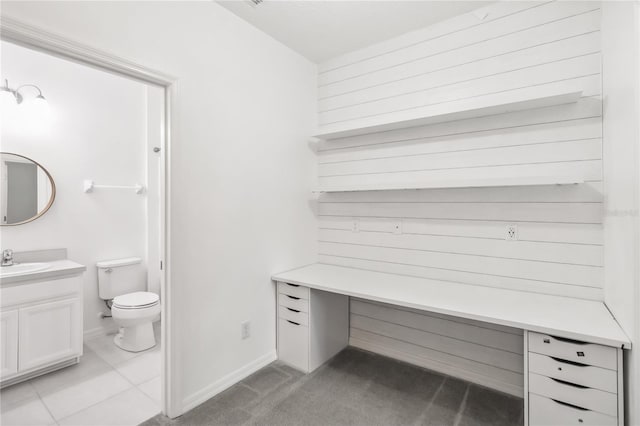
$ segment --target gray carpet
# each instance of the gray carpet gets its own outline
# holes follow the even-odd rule
[[[457,426],[480,425],[502,426],[523,424],[523,400],[473,384],[375,354],[348,347],[325,365],[307,376],[279,362],[275,362],[175,420],[159,415],[145,422],[143,426],[192,425],[315,425],[320,426],[359,425],[418,425]]]

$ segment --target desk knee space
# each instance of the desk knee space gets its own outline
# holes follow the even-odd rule
[[[311,372],[326,362],[348,345],[349,331],[349,296],[319,291],[302,286],[277,282],[278,314],[277,338],[278,346],[278,358],[283,362],[306,373]]]

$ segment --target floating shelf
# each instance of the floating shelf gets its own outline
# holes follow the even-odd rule
[[[319,187],[312,191],[315,193],[354,192],[369,191],[398,190],[435,189],[460,188],[510,187],[515,186],[563,185],[576,184],[585,183],[584,178],[575,176],[527,176],[529,177],[510,178],[472,179],[439,181],[435,180],[427,182],[391,183],[387,183],[371,185],[352,185]]]
[[[488,101],[485,96],[451,102],[441,105],[432,106],[430,113],[405,120],[395,121],[356,128],[347,128],[341,129],[337,126],[328,125],[324,127],[332,127],[336,130],[324,132],[314,135],[318,139],[329,140],[378,132],[458,120],[474,118],[485,116],[564,104],[575,103],[582,96],[582,91],[574,91],[572,92],[548,93],[530,93],[525,97],[521,94],[507,94],[500,96],[494,96]]]

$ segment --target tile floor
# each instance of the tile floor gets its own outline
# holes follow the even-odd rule
[[[311,374],[305,375],[279,362],[275,362],[173,421],[160,414],[146,421],[142,426],[223,425],[296,426],[301,425],[336,426],[348,425],[361,426],[377,425],[384,426],[402,425],[471,426],[510,426],[523,424],[523,400],[473,384],[388,358],[349,347]]]
[[[160,344],[150,350],[139,353],[126,352],[114,345],[112,334],[85,341],[84,352],[79,364],[5,388],[0,391],[0,425],[5,426],[38,425],[137,425],[160,412]],[[156,336],[159,344],[159,329],[156,326]]]

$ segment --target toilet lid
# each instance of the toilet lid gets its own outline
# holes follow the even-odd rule
[[[149,292],[134,292],[115,297],[113,300],[113,306],[121,308],[135,309],[148,307],[157,304],[159,301],[159,297],[157,294]]]

